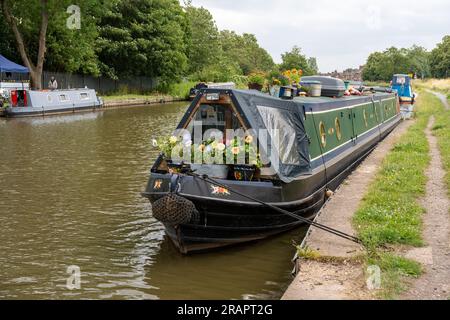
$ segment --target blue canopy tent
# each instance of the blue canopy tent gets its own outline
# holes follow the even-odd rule
[[[3,80],[5,75],[8,80],[13,80],[15,79],[11,76],[14,74],[18,74],[19,75],[18,79],[15,80],[19,80],[22,84],[22,89],[23,87],[23,74],[27,74],[29,73],[29,69],[28,68],[10,61],[0,54],[0,88],[2,87],[1,84]]]
[[[28,73],[29,71],[29,69],[25,67],[15,63],[7,59],[3,56],[0,53],[0,73],[8,72],[13,73]]]

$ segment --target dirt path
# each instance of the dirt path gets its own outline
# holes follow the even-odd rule
[[[437,139],[432,133],[431,129],[434,124],[434,117],[432,117],[425,132],[430,146],[431,163],[426,173],[428,180],[426,188],[426,195],[421,204],[426,208],[426,213],[423,218],[423,232],[425,243],[429,247],[414,249],[407,253],[407,257],[418,261],[424,264],[425,272],[420,278],[412,283],[412,287],[402,298],[407,299],[432,300],[442,299],[446,300],[450,298],[450,261],[449,212],[450,202],[447,196],[447,190],[444,180],[445,172],[443,168],[441,156],[437,144]]]
[[[447,97],[443,94],[438,92],[430,91],[432,90],[427,90],[428,92],[433,94],[440,99],[443,104],[447,110],[450,110],[450,106],[448,102]]]

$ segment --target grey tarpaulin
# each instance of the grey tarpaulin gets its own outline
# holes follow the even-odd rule
[[[266,95],[256,91],[249,91],[233,90],[233,94],[237,101],[246,119],[254,130],[267,129],[269,134],[268,144],[267,146],[270,151],[264,150],[271,161],[274,168],[282,181],[288,183],[292,181],[301,174],[310,173],[309,140],[305,130],[303,105],[292,100],[284,100]],[[278,132],[278,137],[274,137],[271,133]],[[273,143],[280,140],[279,144]]]

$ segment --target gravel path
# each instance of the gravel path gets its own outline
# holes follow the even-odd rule
[[[434,117],[432,117],[425,132],[430,146],[431,163],[426,173],[428,180],[426,188],[426,196],[423,200],[422,204],[427,211],[423,218],[423,234],[425,242],[428,247],[415,249],[411,250],[406,256],[409,258],[414,259],[424,264],[425,270],[424,274],[418,279],[412,283],[411,289],[403,296],[404,299],[425,300],[446,300],[450,298],[450,259],[449,214],[450,202],[447,196],[447,189],[444,181],[445,171],[443,168],[441,156],[438,148],[437,139],[432,133],[431,129],[434,124]]]
[[[450,106],[448,102],[447,98],[444,94],[437,92],[432,91],[430,90],[426,90],[429,92],[433,94],[440,99],[443,104],[447,110],[450,110]]]

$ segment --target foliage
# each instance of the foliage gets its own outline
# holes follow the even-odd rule
[[[219,39],[219,32],[213,17],[209,11],[203,7],[197,8],[193,6],[190,1],[186,3],[184,8],[186,13],[187,23],[188,28],[187,33],[187,54],[189,62],[188,72],[191,74],[201,72],[204,68],[208,68],[212,65],[217,65],[217,60],[220,59],[222,53],[221,45]]]
[[[93,0],[49,0],[47,5],[49,18],[49,23],[47,31],[47,51],[45,65],[47,69],[55,71],[68,72],[77,72],[96,75],[99,72],[97,60],[93,43],[97,37],[96,20],[93,16],[99,14],[97,1]],[[24,39],[26,50],[31,60],[34,61],[38,53],[38,40],[41,22],[40,5],[40,1],[17,0],[13,2],[9,1],[12,13],[20,23],[18,25],[20,31]],[[7,26],[6,28],[0,27],[0,50],[2,53],[5,47],[6,56],[17,59],[16,42],[12,35],[11,29]],[[69,29],[66,25],[66,21],[70,14],[65,11],[72,3],[80,6],[82,18],[81,29]],[[5,24],[4,19],[1,19],[0,25]]]
[[[430,53],[425,48],[415,45],[410,48],[401,48],[391,47],[382,52],[375,52],[369,55],[363,71],[363,79],[366,81],[390,81],[393,74],[402,73],[407,74],[412,73],[423,79],[428,78],[432,76],[441,78],[450,76],[450,55],[447,53],[450,52],[450,36],[446,36],[440,44]]]
[[[244,33],[243,35],[239,35],[232,31],[225,30],[220,32],[220,41],[224,56],[228,58],[231,61],[236,61],[240,68],[242,74],[247,75],[251,73],[254,70],[268,71],[275,66],[272,58],[265,49],[260,47],[256,38],[253,34]]]
[[[438,44],[436,48],[432,50],[430,58],[431,70],[434,77],[441,78],[446,78],[450,77],[450,35],[446,35],[442,40],[442,42]]]
[[[268,75],[268,79],[271,85],[276,86],[284,86],[289,85],[289,79],[285,76],[278,70],[272,70]]]
[[[266,74],[262,72],[257,71],[252,73],[248,76],[248,82],[252,84],[257,84],[263,86],[265,83],[266,78]]]
[[[138,75],[143,76],[158,77],[164,85],[178,81],[184,73],[187,67],[187,61],[185,40],[186,18],[178,0],[136,0],[128,1],[122,0],[117,3],[100,18],[99,29],[100,36],[96,43],[103,73],[115,78]]]
[[[287,70],[298,69],[303,70],[304,75],[311,75],[316,73],[316,70],[311,69],[310,65],[305,55],[302,54],[300,47],[294,46],[290,52],[285,52],[282,56],[282,62],[279,66],[279,70]],[[311,60],[312,67],[318,67],[314,65],[313,60]]]

